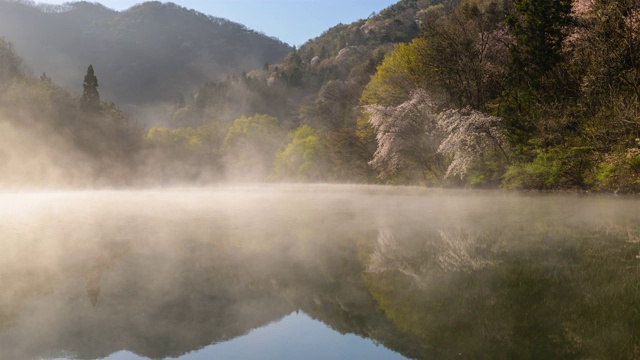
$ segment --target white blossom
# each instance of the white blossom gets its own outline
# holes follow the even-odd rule
[[[426,91],[420,89],[413,92],[411,98],[398,106],[388,106],[371,105],[364,108],[370,115],[369,123],[375,128],[378,146],[373,159],[370,163],[378,172],[382,179],[390,178],[408,169],[417,168],[424,174],[428,172],[432,174],[437,178],[443,162],[437,152],[442,135],[436,124],[436,117],[432,111],[433,105]]]
[[[484,152],[492,148],[496,149],[508,160],[506,149],[508,145],[508,140],[502,124],[501,118],[482,113],[467,107],[468,108],[447,110],[438,115],[438,127],[445,133],[445,137],[438,149],[439,153],[452,157],[452,161],[447,170],[446,176],[457,175],[464,177],[471,167],[475,160],[479,158]]]

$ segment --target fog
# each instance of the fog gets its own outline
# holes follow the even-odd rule
[[[123,108],[145,108],[161,103],[172,103],[178,94],[191,94],[205,81],[217,81],[229,76],[262,67],[265,62],[272,63],[282,58],[290,49],[288,45],[225,19],[211,17],[171,4],[156,2],[142,3],[120,13],[96,3],[79,2],[58,6],[45,7],[24,1],[2,0],[0,4],[0,35],[13,44],[28,66],[37,75],[47,73],[60,85],[78,92],[82,91],[82,80],[87,66],[92,63],[99,71],[102,95],[116,102]]]
[[[326,325],[338,338],[351,333],[407,358],[542,359],[593,358],[637,359],[640,346],[640,316],[638,312],[640,257],[639,197],[609,195],[524,193],[362,185],[293,184],[286,181],[378,181],[369,161],[375,150],[375,133],[363,134],[355,126],[357,97],[348,80],[318,82],[320,95],[314,98],[313,89],[300,90],[302,57],[294,51],[284,65],[269,65],[290,50],[287,45],[226,21],[157,2],[142,4],[120,13],[89,2],[39,9],[26,2],[0,0],[0,60],[0,318],[0,359],[98,359],[122,352],[155,359],[173,357],[193,358],[193,353],[270,326],[295,314]],[[89,63],[94,63],[102,97],[78,96]],[[303,112],[336,124],[306,124]],[[409,173],[388,181],[418,183]],[[294,344],[306,330],[302,328],[289,340]]]
[[[26,1],[2,0],[0,7],[0,189],[51,188],[149,187],[182,184],[198,185],[225,182],[247,182],[266,181],[278,150],[284,147],[288,128],[280,118],[267,123],[267,136],[261,136],[261,129],[249,134],[237,125],[235,134],[229,134],[235,120],[260,113],[289,114],[290,110],[277,95],[260,95],[267,90],[266,70],[259,81],[235,75],[280,59],[290,49],[287,45],[225,20],[213,18],[170,4],[149,2],[118,12],[87,2],[69,4],[59,7],[38,7]],[[96,77],[90,88],[96,91],[95,102],[90,108],[84,108],[85,94],[80,92],[90,63]],[[226,98],[226,104],[210,104],[221,96]],[[225,140],[233,135],[237,139],[231,146]]]
[[[640,324],[634,314],[639,288],[634,284],[640,268],[640,234],[637,197],[516,194],[493,191],[448,191],[423,188],[333,185],[240,185],[203,188],[174,188],[134,191],[130,190],[5,192],[0,195],[0,278],[4,288],[0,297],[0,345],[4,359],[68,358],[95,359],[124,350],[149,358],[176,357],[244,334],[300,310],[341,333],[350,333],[371,339],[408,358],[455,357],[459,353],[486,354],[479,358],[507,358],[504,353],[525,353],[533,347],[552,358],[580,352],[594,358],[631,358],[639,343],[634,335]]]
[[[63,138],[58,137],[56,133],[44,128],[38,129],[38,124],[30,124],[28,128],[17,126],[9,122],[0,122],[0,160],[2,164],[2,175],[0,179],[0,187],[5,189],[16,188],[33,188],[45,186],[56,187],[87,186],[87,179],[91,178],[92,173],[90,159],[79,152]]]

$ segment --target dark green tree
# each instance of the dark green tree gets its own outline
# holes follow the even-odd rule
[[[80,100],[80,105],[81,109],[85,112],[92,113],[99,113],[101,110],[101,104],[100,97],[98,91],[98,81],[95,75],[94,70],[92,65],[88,66],[87,73],[84,78],[83,87],[83,92],[82,96]]]
[[[16,54],[11,43],[7,41],[2,37],[0,37],[0,90],[4,89],[7,86],[16,78],[20,78],[24,76],[23,60]]]
[[[515,43],[510,47],[510,51],[515,69],[521,80],[525,81],[526,85],[536,90],[542,85],[543,78],[547,76],[554,67],[562,61],[562,46],[565,39],[568,35],[570,26],[574,22],[571,14],[572,6],[570,0],[515,0],[514,9],[507,18],[507,23],[511,32],[515,39]]]
[[[572,7],[570,0],[515,0],[512,10],[506,18],[506,22],[513,40],[509,48],[511,63],[506,100],[500,114],[505,120],[515,142],[522,144],[527,143],[532,137],[550,135],[561,133],[573,127],[555,123],[552,131],[546,129],[551,115],[547,112],[554,106],[554,114],[560,114],[571,102],[571,98],[577,96],[579,84],[567,72],[567,68],[563,65],[568,53],[564,48],[565,41],[574,28],[574,19],[571,13]]]
[[[326,59],[328,55],[328,51],[324,45],[322,45],[319,56],[319,59],[322,60]]]

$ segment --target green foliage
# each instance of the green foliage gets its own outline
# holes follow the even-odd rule
[[[302,69],[303,61],[295,47],[294,50],[286,56],[283,62],[284,70],[282,75],[289,86],[295,87],[299,87],[302,83],[303,77]]]
[[[38,78],[31,77],[18,66],[21,62],[9,46],[0,45],[6,61],[4,69],[13,69],[4,73],[11,74],[11,81],[0,85],[0,121],[7,132],[27,143],[34,143],[28,150],[19,146],[4,146],[0,152],[16,160],[0,177],[10,182],[20,178],[23,182],[41,185],[50,182],[56,185],[65,183],[83,185],[96,182],[114,184],[119,184],[131,181],[134,175],[142,138],[142,131],[116,105],[110,102],[97,103],[102,112],[89,114],[78,107],[79,99],[55,84],[50,77],[45,74]],[[90,83],[95,78],[88,77]]]
[[[319,132],[307,125],[304,125],[289,134],[290,142],[283,151],[278,151],[273,167],[271,178],[277,180],[300,181],[324,181],[328,179],[328,172],[326,148],[322,142],[322,138]]]
[[[197,148],[203,145],[199,132],[192,128],[180,128],[172,130],[165,128],[152,127],[145,136],[144,140],[148,143],[155,146],[167,146],[185,148]]]
[[[384,106],[397,105],[401,104],[409,98],[412,91],[418,88],[426,86],[430,73],[421,60],[425,58],[426,42],[423,38],[417,38],[409,44],[398,44],[377,69],[377,71],[365,88],[360,99],[362,104],[375,104]]]
[[[600,190],[627,193],[631,192],[636,193],[640,191],[640,149],[637,147],[632,147],[620,152],[614,152],[606,155],[597,166],[596,182],[595,187]]]
[[[507,23],[515,39],[515,43],[510,47],[510,51],[516,71],[526,79],[528,86],[536,91],[541,85],[542,79],[558,64],[563,60],[563,43],[570,31],[569,27],[573,22],[571,15],[571,1],[565,0],[516,0],[514,10],[507,18]]]
[[[4,90],[13,80],[24,76],[23,61],[14,51],[11,43],[10,43],[2,37],[0,37],[0,90]]]
[[[212,181],[221,180],[223,171],[221,155],[221,148],[226,131],[226,127],[210,124],[196,129],[190,128],[184,128],[170,129],[158,127],[151,128],[144,137],[144,162],[140,167],[145,174],[155,181],[160,181],[169,183],[181,181]]]
[[[257,114],[255,116],[249,117],[242,117],[235,120],[230,128],[224,141],[224,147],[233,147],[245,145],[243,143],[253,138],[257,139],[260,141],[268,141],[270,136],[278,127],[278,122],[276,118],[267,115]]]
[[[504,187],[528,189],[580,189],[630,192],[638,188],[635,141],[640,135],[640,70],[640,38],[637,34],[640,1],[490,0],[435,1],[425,0],[403,0],[385,10],[352,24],[339,24],[285,56],[280,64],[271,64],[276,58],[258,60],[260,69],[202,85],[195,94],[188,95],[188,87],[181,87],[167,128],[152,128],[143,139],[141,130],[114,103],[101,102],[93,66],[87,70],[78,112],[78,100],[43,75],[39,80],[29,76],[9,43],[0,39],[0,101],[6,113],[21,114],[10,118],[13,124],[21,117],[34,119],[51,128],[87,156],[100,160],[100,172],[106,173],[104,162],[150,165],[156,158],[168,162],[163,177],[184,164],[183,179],[198,178],[197,163],[214,172],[260,180],[268,177],[301,181],[379,181],[376,175],[395,183],[442,183],[445,168],[462,179],[445,183],[455,186],[496,186],[501,178]],[[434,116],[467,108],[500,120],[501,142],[461,120],[456,128],[469,130],[471,135],[463,138],[452,126],[443,134],[431,120],[430,126],[416,126],[426,121],[410,100],[419,91],[429,98],[429,114]],[[156,2],[135,7],[116,20],[107,8],[100,14],[110,21],[96,23],[97,28],[139,29],[144,27],[132,20],[154,16],[167,21],[175,16],[193,20],[189,29],[200,29],[204,40],[209,32],[210,21],[180,7]],[[194,75],[158,71],[150,61],[136,76],[153,97],[158,72],[179,80]],[[117,95],[139,99],[140,92],[132,87]],[[232,37],[242,40],[249,30],[234,28]],[[209,65],[185,55],[183,63]],[[276,154],[288,131],[289,143]],[[378,116],[372,117],[365,110],[378,109]],[[443,139],[456,140],[439,149]],[[147,33],[139,35],[150,42],[154,37]],[[232,54],[220,53],[221,57],[232,59]],[[100,84],[113,81],[107,75]]]
[[[356,182],[361,183],[376,182],[377,178],[374,170],[368,163],[375,152],[375,137],[372,132],[370,135],[365,135],[356,128],[343,128],[339,130],[328,132],[325,137],[326,147],[328,150],[332,166],[332,180],[347,182]]]
[[[361,95],[361,104],[387,106],[400,104],[408,100],[412,91],[419,88],[426,90],[435,101],[437,109],[458,109],[466,106],[500,116],[516,156],[508,171],[491,157],[479,156],[469,169],[467,184],[493,182],[502,177],[507,188],[542,189],[627,189],[635,188],[634,166],[622,160],[635,151],[626,139],[638,137],[640,126],[638,120],[638,66],[640,38],[634,35],[640,4],[636,1],[627,2],[603,1],[576,4],[576,11],[572,13],[572,2],[560,0],[530,1],[474,1],[470,0],[448,5],[423,8],[418,15],[424,29],[421,37],[408,44],[399,44],[378,69]],[[461,154],[461,149],[449,149],[451,153]]]
[[[82,95],[80,99],[80,106],[82,110],[86,113],[91,114],[96,114],[100,112],[101,108],[101,104],[100,97],[98,91],[98,81],[95,75],[94,70],[92,65],[88,66],[87,73],[84,78],[83,87],[83,91]]]
[[[545,127],[551,118],[561,119],[567,116],[573,116],[571,108],[579,95],[580,82],[576,76],[571,75],[565,63],[570,58],[567,45],[570,34],[575,33],[574,20],[571,13],[571,1],[559,0],[546,0],[542,1],[518,0],[507,17],[506,24],[513,39],[509,46],[509,50],[511,61],[507,78],[508,82],[502,100],[501,113],[511,130],[514,141],[523,144],[538,136],[544,136],[559,133],[563,136],[572,136],[573,126],[557,127],[551,130]]]
[[[513,165],[509,167],[504,176],[503,185],[508,189],[551,189],[560,185],[561,173],[561,161],[553,153],[541,153],[536,156],[533,161]]]
[[[257,181],[266,179],[275,158],[277,150],[282,140],[282,134],[276,118],[267,115],[257,114],[251,117],[242,117],[235,120],[232,124],[224,140],[223,147],[227,176],[234,179]]]
[[[538,152],[533,160],[529,162],[521,162],[509,167],[503,178],[503,184],[506,188],[519,189],[538,189],[542,190],[575,188],[582,189],[590,188],[593,182],[593,172],[595,155],[591,146],[576,146],[574,147],[557,147]]]

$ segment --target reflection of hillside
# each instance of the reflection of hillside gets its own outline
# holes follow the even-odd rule
[[[65,206],[49,205],[7,217],[0,227],[0,278],[4,287],[0,297],[0,346],[3,358],[20,359],[39,358],[60,352],[74,354],[81,358],[99,358],[125,348],[149,357],[177,356],[210,344],[243,334],[253,328],[273,321],[292,311],[291,307],[263,289],[255,289],[251,272],[244,276],[234,262],[234,250],[222,241],[218,244],[208,244],[203,241],[211,232],[200,233],[191,223],[180,225],[163,225],[157,217],[138,214],[135,210],[117,213],[104,204],[75,218],[81,210]]]
[[[61,233],[52,233],[53,237],[51,242],[37,234],[24,232],[28,225],[23,223],[12,223],[12,219],[5,218],[0,228],[0,232],[3,236],[0,242],[0,280],[3,290],[0,294],[0,334],[11,326],[19,315],[31,301],[53,294],[55,290],[71,278],[82,277],[86,279],[86,294],[91,302],[97,301],[100,287],[100,276],[106,270],[116,265],[129,251],[129,244],[108,238],[83,237],[81,228],[72,235],[61,229]],[[45,220],[36,226],[43,228],[52,227],[52,222]],[[94,242],[88,247],[83,241]],[[81,258],[73,257],[81,251]]]
[[[640,343],[640,318],[637,314],[637,301],[640,291],[635,280],[640,273],[640,263],[634,257],[638,250],[626,231],[615,234],[610,229],[597,226],[560,226],[553,228],[512,228],[505,226],[502,239],[490,246],[480,238],[470,243],[468,233],[460,232],[454,241],[450,233],[426,238],[400,231],[405,237],[397,238],[390,229],[380,233],[376,247],[372,250],[365,277],[368,288],[382,310],[400,330],[415,337],[425,350],[418,358],[456,358],[460,356],[481,359],[509,359],[530,358],[543,359],[600,358],[636,359]],[[451,266],[453,259],[466,266]]]
[[[409,358],[416,358],[421,352],[421,345],[413,335],[402,332],[380,309],[363,281],[363,265],[358,259],[362,251],[358,244],[369,247],[371,240],[366,232],[352,238],[338,232],[345,229],[329,227],[325,229],[328,239],[321,236],[305,241],[309,252],[315,254],[313,262],[296,263],[280,268],[281,272],[276,275],[280,282],[288,285],[279,289],[288,302],[299,308],[311,317],[322,322],[342,334],[352,334],[371,339]]]
[[[60,277],[57,285],[52,284],[46,293],[25,301],[13,327],[6,329],[0,338],[0,348],[12,350],[3,351],[3,355],[15,359],[41,358],[55,350],[73,354],[84,359],[100,358],[123,349],[151,358],[178,356],[214,343],[235,337],[280,318],[294,310],[275,294],[255,287],[253,273],[243,274],[222,250],[200,245],[196,241],[187,239],[182,244],[193,249],[176,253],[140,248],[133,250],[117,266],[103,271],[90,268],[76,281],[73,273]],[[22,347],[8,346],[21,343],[26,346]],[[47,327],[40,326],[42,321],[49,323]],[[101,298],[97,302],[98,291]]]
[[[401,335],[377,308],[362,280],[362,264],[357,261],[359,254],[358,242],[370,242],[372,232],[361,225],[348,230],[338,225],[346,218],[352,220],[354,225],[362,223],[349,208],[327,214],[321,206],[317,211],[295,212],[300,202],[275,206],[270,203],[222,204],[209,206],[207,213],[188,208],[176,218],[167,218],[152,211],[143,215],[134,209],[125,210],[106,206],[60,228],[37,226],[42,231],[43,247],[57,250],[57,256],[43,256],[36,262],[50,262],[47,268],[33,268],[34,273],[58,274],[57,282],[51,282],[46,293],[41,292],[31,298],[15,299],[21,310],[15,312],[15,322],[0,335],[0,347],[9,344],[22,344],[11,348],[13,358],[35,358],[58,353],[73,354],[80,358],[99,358],[121,350],[127,350],[152,358],[173,357],[244,334],[250,330],[278,319],[296,309],[301,309],[342,333],[352,333],[375,339],[382,337],[395,338]],[[90,232],[95,230],[101,234],[92,240]],[[78,222],[88,222],[90,226],[78,226]],[[33,287],[38,284],[22,279]],[[26,245],[23,249],[25,256],[29,249]],[[49,326],[40,326],[44,320]]]
[[[478,214],[485,209],[476,198],[465,214],[459,202],[425,220],[424,211],[406,212],[407,196],[394,199],[387,194],[379,201],[396,205],[390,210],[373,210],[369,197],[346,204],[343,194],[330,195],[300,192],[293,196],[275,192],[235,195],[186,192],[177,197],[155,194],[135,194],[135,203],[102,195],[64,207],[43,207],[28,219],[8,214],[0,227],[0,279],[6,291],[0,292],[0,348],[8,359],[30,359],[69,353],[82,359],[103,357],[124,349],[152,358],[175,357],[246,333],[299,309],[340,332],[367,337],[410,358],[481,358],[494,359],[543,358],[608,358],[633,359],[640,342],[640,318],[636,311],[640,292],[636,285],[640,266],[635,217],[599,216],[599,224],[549,222],[523,216],[505,206],[504,215],[485,222]],[[564,203],[551,211],[567,214]],[[541,217],[549,217],[548,207],[541,207]]]

